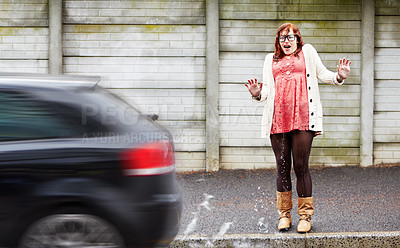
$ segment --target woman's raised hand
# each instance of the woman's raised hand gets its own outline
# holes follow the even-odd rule
[[[337,71],[340,78],[340,79],[345,80],[349,76],[350,70],[351,61],[345,58],[339,60],[339,65],[337,67]]]
[[[248,80],[248,84],[245,84],[245,86],[246,86],[253,97],[257,97],[260,96],[263,84],[263,82],[262,81],[259,85],[257,82],[257,80],[256,78],[254,79],[252,78]]]

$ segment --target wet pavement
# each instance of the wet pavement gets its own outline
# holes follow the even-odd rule
[[[256,235],[265,234],[269,237],[274,235],[298,237],[296,227],[298,223],[297,206],[297,195],[295,191],[295,176],[292,172],[293,192],[292,228],[287,232],[282,233],[277,230],[278,216],[276,202],[275,170],[223,170],[215,173],[202,172],[178,173],[177,178],[184,194],[184,206],[181,229],[177,239],[183,239],[197,235],[203,239],[214,240],[231,235]],[[312,231],[307,235],[331,234],[347,232],[400,232],[400,165],[392,167],[375,167],[367,168],[353,167],[315,168],[311,169],[315,213],[312,217]]]

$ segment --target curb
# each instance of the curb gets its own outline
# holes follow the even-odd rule
[[[220,237],[210,237],[198,235],[194,235],[186,236],[180,235],[170,244],[169,248],[194,247],[210,247],[233,248],[240,248],[255,247],[259,248],[280,247],[292,247],[296,248],[301,247],[400,247],[400,231],[394,231],[390,232],[353,232],[331,233],[288,234],[279,233],[275,234],[226,234]]]

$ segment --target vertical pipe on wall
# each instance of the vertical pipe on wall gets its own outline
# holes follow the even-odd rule
[[[219,0],[206,0],[206,27],[207,31],[206,52],[206,171],[219,171]]]
[[[63,74],[63,64],[62,41],[62,0],[49,0],[49,74]]]
[[[373,165],[373,133],[374,111],[374,57],[375,25],[375,0],[362,0],[361,42],[361,117],[360,150],[360,165],[364,167]]]

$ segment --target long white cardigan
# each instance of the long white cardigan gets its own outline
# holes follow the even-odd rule
[[[339,83],[337,80],[337,73],[328,70],[323,64],[317,52],[313,46],[309,44],[305,44],[302,48],[305,60],[308,96],[309,104],[309,130],[315,131],[319,133],[323,133],[323,115],[318,86],[318,79],[325,83],[336,85],[341,85],[344,81]],[[274,110],[275,84],[272,72],[273,53],[269,53],[265,58],[263,70],[263,87],[261,93],[261,97],[260,101],[266,101],[263,113],[261,128],[261,138],[268,138],[270,134]]]

